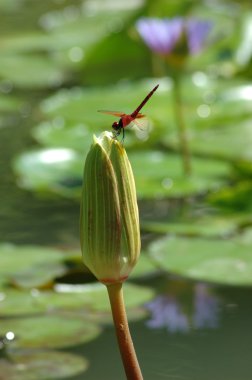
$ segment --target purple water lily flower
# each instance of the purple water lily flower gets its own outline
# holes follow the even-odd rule
[[[195,54],[201,51],[212,27],[212,23],[210,21],[194,19],[185,19],[181,17],[171,19],[167,18],[160,19],[158,18],[142,18],[137,21],[136,26],[139,33],[146,44],[153,51],[162,55],[168,55],[175,52],[179,46],[180,49],[184,45],[186,54]]]

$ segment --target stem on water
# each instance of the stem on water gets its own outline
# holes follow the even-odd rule
[[[178,134],[181,154],[184,174],[188,176],[192,173],[191,163],[191,156],[189,148],[187,133],[183,115],[183,105],[181,93],[181,88],[179,75],[174,75],[173,79],[174,79],[173,91],[174,105],[175,116],[178,130]]]
[[[116,283],[114,284],[106,285],[110,301],[115,329],[116,331],[117,339],[124,367],[125,372],[128,380],[143,380],[141,370],[138,361],[129,329],[123,296],[122,283]]]

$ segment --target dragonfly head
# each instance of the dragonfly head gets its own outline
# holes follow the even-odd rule
[[[112,128],[116,131],[120,130],[121,127],[118,122],[114,122],[112,125]]]

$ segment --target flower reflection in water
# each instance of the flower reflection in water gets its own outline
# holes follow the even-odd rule
[[[169,332],[174,333],[179,332],[186,333],[192,328],[199,329],[203,329],[207,328],[214,329],[218,327],[219,315],[219,300],[213,293],[212,295],[210,288],[205,284],[199,283],[194,286],[193,291],[193,310],[191,315],[185,311],[185,309],[179,299],[179,295],[175,296],[171,295],[161,295],[157,297],[152,301],[145,305],[150,312],[152,317],[147,322],[147,326],[154,329],[163,328],[165,327]]]
[[[208,285],[201,283],[195,285],[194,308],[193,322],[193,326],[197,329],[210,328],[214,329],[218,327],[219,318],[219,301],[216,296],[212,295]]]
[[[147,326],[153,328],[157,328],[166,327],[171,332],[175,332],[179,331],[181,332],[185,332],[189,331],[189,322],[188,318],[182,310],[181,307],[175,298],[168,296],[159,296],[151,302],[146,305],[147,309],[152,313],[152,318],[147,322]]]

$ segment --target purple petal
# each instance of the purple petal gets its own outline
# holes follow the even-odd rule
[[[187,32],[188,44],[189,50],[191,54],[195,54],[201,51],[212,27],[212,22],[193,19],[189,19],[186,24]]]
[[[137,22],[136,26],[139,33],[149,48],[154,51],[161,54],[166,54],[170,53],[180,37],[183,29],[183,20],[180,18],[169,19],[147,18],[142,18]]]

